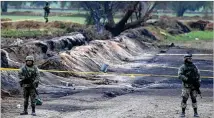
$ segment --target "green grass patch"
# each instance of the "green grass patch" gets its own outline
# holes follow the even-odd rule
[[[54,28],[52,29],[42,29],[26,30],[28,29],[18,30],[13,29],[5,30],[1,30],[1,36],[7,38],[24,38],[22,37],[29,38],[34,38],[42,36],[50,36],[57,35],[55,36],[60,35],[66,33],[66,30],[64,29],[58,29]]]
[[[16,11],[21,12],[30,11],[38,13],[44,13],[44,10],[42,9],[8,9],[8,12],[18,12]],[[68,10],[64,9],[66,10],[61,10],[52,8],[51,11],[52,12],[59,12],[70,13],[74,14],[81,13],[85,13],[88,11],[82,10],[78,10],[80,11],[76,10]]]
[[[76,23],[82,24],[86,24],[85,22],[86,18],[85,15],[81,14],[77,14],[73,16],[50,16],[49,18],[49,22],[56,21],[64,21]],[[27,20],[27,19],[32,20],[38,21],[45,22],[45,20],[43,16],[18,16],[6,15],[2,15],[1,18],[8,18],[13,20],[11,21],[14,21]],[[121,18],[115,18],[115,22],[118,22],[120,19]]]
[[[191,31],[193,32],[182,34],[180,34],[175,36],[169,35],[169,39],[176,40],[185,40],[183,41],[187,40],[185,41],[194,40],[213,40],[213,31]]]
[[[73,16],[68,17],[64,16],[65,17],[57,16],[52,16],[50,17],[49,18],[49,22],[56,21],[67,21],[76,23],[83,24],[85,23],[85,17],[71,17]],[[26,20],[28,20],[26,19],[38,21],[45,22],[45,20],[43,16],[18,16],[6,15],[2,15],[1,18],[8,18],[13,20],[11,21],[15,21]]]
[[[167,35],[167,39],[162,40],[159,42],[157,42],[157,45],[171,45],[169,44],[173,43],[177,46],[182,46],[190,48],[198,49],[211,50],[213,49],[213,31],[193,31],[191,32],[186,34],[174,35],[174,36],[169,34]],[[195,39],[198,38],[198,40]]]

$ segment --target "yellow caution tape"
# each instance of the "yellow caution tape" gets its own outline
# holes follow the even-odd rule
[[[135,76],[144,76],[159,77],[169,77],[176,78],[179,76],[171,75],[166,75],[152,74],[128,74],[120,73],[122,74],[117,73],[117,75],[126,76],[130,76],[131,78],[135,78]],[[69,71],[65,71],[51,70],[40,70],[38,71],[45,72],[50,72],[65,73],[69,73],[84,74],[116,74],[112,72],[112,73],[95,72],[81,72]],[[17,71],[21,69],[7,68],[0,68],[1,71]],[[214,77],[205,76],[201,76],[201,78],[213,79]]]
[[[9,68],[0,68],[0,70],[5,70],[6,71],[10,70],[14,70],[17,71],[21,69]]]
[[[178,67],[174,67],[162,66],[151,66],[154,67],[159,67],[166,68],[179,69]],[[213,70],[203,70],[199,69],[199,71],[210,72],[214,72]]]
[[[131,76],[131,78],[135,78],[134,74],[131,74],[130,78]]]

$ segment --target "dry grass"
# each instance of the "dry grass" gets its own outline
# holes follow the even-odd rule
[[[70,22],[57,21],[46,23],[37,21],[29,20],[25,20],[27,21],[11,22],[7,22],[1,23],[2,27],[1,28],[2,30],[7,29],[34,29],[49,28],[65,28],[71,25],[77,26],[81,26],[81,24]]]

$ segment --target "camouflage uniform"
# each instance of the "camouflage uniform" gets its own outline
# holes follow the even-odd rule
[[[42,9],[44,9],[44,19],[46,19],[46,24],[48,21],[48,16],[50,12],[50,9],[49,4],[50,3],[46,2],[46,6]]]
[[[36,93],[35,88],[38,87],[39,81],[39,75],[40,77],[38,69],[34,64],[32,67],[27,67],[29,66],[25,65],[24,66],[20,68],[19,75],[20,80],[21,78],[20,83],[21,87],[23,87],[24,106],[24,111],[22,115],[28,114],[27,113],[27,111],[29,98],[30,96],[31,101],[32,113],[35,113],[35,109],[36,103],[35,104],[36,97]],[[26,62],[27,60],[34,61],[33,57],[32,56],[28,56],[27,58],[26,56]]]
[[[197,113],[197,101],[196,99],[197,95],[197,91],[194,83],[199,83],[200,85],[200,74],[198,68],[192,63],[184,63],[179,69],[178,73],[178,77],[181,81],[182,79],[182,86],[183,84],[182,91],[182,99],[181,106],[183,110],[184,108],[184,112],[187,105],[187,101],[190,95],[192,102],[192,106],[194,109],[195,113]]]

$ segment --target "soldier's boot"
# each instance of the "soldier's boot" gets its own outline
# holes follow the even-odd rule
[[[19,114],[21,115],[28,115],[28,112],[26,111],[24,111]]]
[[[28,115],[27,109],[28,107],[28,105],[24,105],[24,111],[19,114],[22,115]]]
[[[185,117],[185,108],[182,108],[182,112],[180,116],[181,117]]]
[[[46,24],[48,22],[48,18],[46,18]]]
[[[197,108],[194,108],[194,117],[199,117],[197,110]]]
[[[32,106],[32,115],[31,113],[32,116],[36,116],[35,110],[35,106]]]

